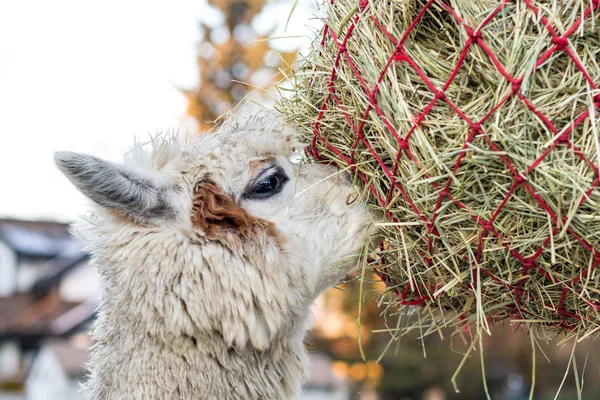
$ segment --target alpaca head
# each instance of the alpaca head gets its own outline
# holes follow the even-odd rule
[[[96,204],[93,214],[80,230],[96,260],[104,281],[105,300],[118,295],[115,306],[132,321],[139,321],[151,332],[177,334],[198,337],[204,334],[219,334],[229,346],[265,349],[275,339],[304,321],[311,303],[318,294],[341,279],[356,262],[366,237],[372,230],[370,217],[359,202],[353,202],[353,189],[348,179],[331,167],[315,165],[296,165],[289,161],[295,144],[293,133],[268,117],[256,117],[213,133],[206,133],[180,150],[175,138],[154,141],[149,151],[138,145],[124,165],[109,163],[89,155],[65,152],[55,154],[57,165],[76,187]]]

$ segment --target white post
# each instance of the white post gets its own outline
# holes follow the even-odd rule
[[[0,242],[0,297],[6,297],[11,295],[16,291],[17,281],[17,261],[16,256],[13,250],[1,241]]]
[[[8,377],[13,376],[17,373],[20,366],[21,358],[21,350],[17,341],[13,340],[1,342],[0,345],[0,376]]]

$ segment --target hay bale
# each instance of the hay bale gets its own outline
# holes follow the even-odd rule
[[[354,172],[356,184],[370,196],[381,219],[386,241],[376,268],[397,304],[416,306],[429,321],[430,330],[445,326],[461,327],[471,323],[487,331],[489,324],[505,319],[520,321],[543,332],[566,333],[580,337],[600,331],[600,205],[599,175],[600,45],[599,1],[397,0],[334,0],[326,7],[325,28],[314,40],[311,51],[296,74],[291,96],[280,101],[278,108],[305,136],[311,153],[316,159],[333,162]]]

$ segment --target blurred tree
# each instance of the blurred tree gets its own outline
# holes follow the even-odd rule
[[[252,25],[254,18],[260,14],[268,0],[208,0],[209,4],[219,10],[223,17],[223,26],[211,26],[201,21],[203,36],[199,44],[197,62],[199,70],[199,85],[191,90],[184,90],[188,103],[187,114],[198,121],[200,131],[212,127],[215,120],[232,109],[259,85],[265,84],[267,88],[280,79],[279,69],[292,63],[296,57],[296,51],[279,53],[281,58],[274,56],[268,57],[272,50],[267,39],[270,33],[258,34]]]

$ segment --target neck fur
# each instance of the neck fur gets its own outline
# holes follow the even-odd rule
[[[301,276],[276,276],[285,269],[252,259],[251,266],[276,282],[284,282],[289,287],[268,287],[268,295],[252,295],[246,302],[247,289],[236,289],[249,278],[240,277],[243,259],[223,248],[190,243],[186,236],[176,232],[123,230],[114,232],[102,225],[92,228],[91,253],[102,278],[103,294],[99,315],[93,330],[94,345],[89,366],[90,376],[84,388],[88,400],[180,399],[291,399],[298,395],[303,384],[308,361],[303,341],[307,326],[310,298],[289,296],[301,291],[292,285],[303,285]],[[227,290],[214,290],[215,285],[233,282]],[[173,268],[183,271],[173,276]],[[165,260],[164,254],[170,254],[169,260]],[[260,294],[267,289],[258,288]],[[221,274],[215,277],[214,270]]]
[[[185,335],[156,336],[144,330],[140,325],[116,318],[108,308],[98,319],[94,333],[96,343],[93,348],[90,369],[91,376],[85,387],[90,399],[241,399],[290,399],[299,393],[308,362],[303,342],[304,331],[300,329],[290,332],[290,336],[277,339],[268,350],[260,351],[253,348],[235,349],[228,346],[218,334],[208,334],[192,337]]]

